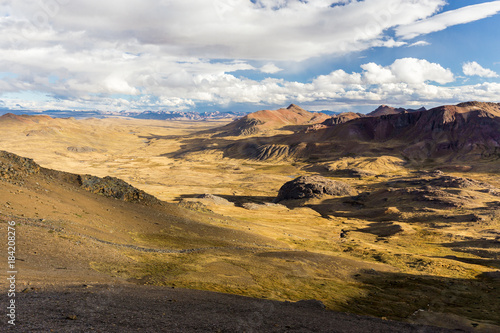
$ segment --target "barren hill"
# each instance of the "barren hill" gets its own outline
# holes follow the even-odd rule
[[[34,124],[32,123],[39,124],[45,124],[50,122],[57,121],[57,120],[49,116],[45,115],[16,115],[12,113],[8,113],[1,116],[0,117],[0,124],[17,123]]]
[[[289,107],[276,110],[263,110],[252,113],[221,128],[222,133],[219,136],[232,136],[249,135],[280,128],[287,126],[306,125],[320,123],[328,118],[326,114],[309,112],[293,104],[292,103]]]
[[[498,118],[475,103],[468,106],[444,107],[431,112],[361,118],[306,132],[300,124],[291,131],[271,131],[252,137],[217,137],[217,129],[228,122],[172,122],[123,119],[79,120],[50,136],[26,136],[26,130],[37,130],[45,125],[0,126],[2,149],[33,158],[39,163],[7,153],[0,154],[0,222],[17,221],[20,300],[19,316],[23,321],[23,331],[122,331],[133,327],[143,331],[173,330],[268,331],[306,330],[322,331],[312,312],[330,317],[337,314],[322,309],[321,301],[327,309],[419,323],[433,324],[470,331],[471,326],[483,331],[498,324],[499,259],[498,242],[500,234],[498,162],[491,157],[470,167],[473,155],[451,150],[439,164],[411,163],[400,154],[429,131],[445,136],[478,121],[480,128]],[[256,314],[235,297],[235,303],[227,303],[225,295],[199,293],[195,300],[183,288],[207,290],[280,301],[264,320],[253,326],[230,326]],[[328,182],[297,182],[299,197],[273,204],[282,185],[305,176],[318,176],[348,184],[355,192],[330,192],[337,187]],[[303,313],[304,322],[295,315],[304,306],[315,306],[318,310]],[[404,331],[389,321],[377,322],[392,326],[379,331]],[[351,331],[363,331],[364,327],[350,321]],[[198,316],[196,324],[185,314],[189,309]],[[221,326],[220,314],[224,314],[229,326]],[[333,324],[324,331],[339,330],[339,325]],[[231,150],[236,159],[226,158]],[[312,196],[300,197],[311,189]],[[76,175],[81,172],[101,176]],[[450,163],[453,158],[467,159]]]

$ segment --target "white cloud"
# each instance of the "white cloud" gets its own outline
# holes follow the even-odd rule
[[[404,58],[397,60],[390,66],[391,70],[400,81],[408,83],[423,83],[429,81],[433,81],[442,84],[450,83],[454,81],[453,73],[449,69],[445,69],[440,65],[435,63],[431,63],[426,60],[411,58]]]
[[[472,22],[492,16],[500,12],[500,1],[492,1],[464,7],[455,10],[449,11],[433,16],[432,17],[401,26],[396,29],[396,35],[405,39],[411,39],[420,35],[428,34],[434,32],[443,30],[451,26]]]
[[[277,73],[283,70],[272,63],[269,63],[261,67],[260,68],[259,70],[264,73],[272,74]]]
[[[331,6],[332,1],[269,0],[253,2],[246,0],[216,0],[212,1],[198,0],[110,0],[106,1],[90,0],[48,0],[39,2],[6,0],[2,2],[10,16],[2,18],[3,28],[13,32],[13,36],[26,37],[29,41],[43,44],[52,43],[64,32],[83,33],[81,38],[65,41],[65,46],[77,49],[86,49],[97,41],[97,48],[102,40],[114,41],[116,47],[132,49],[146,45],[156,45],[169,55],[208,58],[275,60],[303,60],[325,54],[343,54],[376,46],[397,47],[405,43],[388,38],[384,33],[389,29],[424,19],[436,13],[446,1],[442,0],[427,0],[423,2],[403,0],[338,1],[342,6]]]
[[[418,41],[409,45],[408,46],[408,47],[425,46],[432,45],[428,42],[426,41]]]
[[[468,76],[478,76],[486,78],[496,78],[500,76],[495,72],[490,69],[483,68],[482,66],[477,63],[478,62],[472,61],[474,62],[468,62],[464,64],[463,65],[463,73]]]
[[[392,65],[384,66],[373,63],[363,64],[359,72],[348,73],[342,70],[336,70],[327,75],[316,76],[309,84],[276,78],[270,78],[258,81],[232,75],[222,71],[215,73],[214,69],[224,65],[207,63],[169,64],[177,68],[172,74],[154,76],[154,71],[146,70],[126,71],[120,79],[127,83],[114,85],[113,76],[109,81],[104,79],[100,89],[112,89],[118,93],[134,86],[134,80],[142,81],[144,86],[140,94],[126,98],[115,98],[99,95],[98,88],[92,96],[83,97],[78,94],[66,100],[54,100],[47,102],[33,101],[12,97],[2,99],[10,106],[20,103],[30,106],[43,105],[38,108],[89,108],[89,106],[109,110],[136,109],[186,109],[194,107],[198,103],[206,103],[218,105],[228,105],[232,103],[244,103],[274,105],[283,105],[292,101],[309,105],[333,103],[370,104],[381,103],[399,105],[445,102],[475,99],[495,101],[500,91],[500,84],[486,83],[482,85],[446,87],[432,83],[451,83],[454,77],[450,70],[422,59],[405,58],[394,61]],[[60,86],[71,85],[73,90],[77,90],[80,83],[61,80]],[[246,67],[245,63],[231,63],[233,67]],[[167,72],[160,67],[165,64],[157,61],[156,66],[162,72]],[[80,89],[90,89],[88,86]]]

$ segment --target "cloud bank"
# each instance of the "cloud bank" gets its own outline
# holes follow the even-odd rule
[[[500,0],[438,14],[447,2],[443,0],[416,1],[412,0],[309,0],[213,0],[120,0],[55,0],[23,1],[5,0],[0,3],[0,97],[4,106],[40,108],[160,109],[189,109],[201,103],[225,106],[235,103],[279,105],[291,101],[310,103],[349,103],[368,104],[380,101],[402,104],[474,98],[490,99],[499,92],[496,83],[452,87],[455,77],[451,70],[423,59],[409,58],[396,59],[389,67],[367,61],[358,72],[348,74],[340,69],[327,74],[309,78],[304,82],[288,81],[280,77],[286,70],[286,65],[322,56],[336,57],[372,48],[429,45],[423,41],[411,43],[409,39],[454,25],[484,18],[500,11]],[[494,73],[468,64],[464,72],[491,78]],[[253,79],[240,73],[253,73],[265,79]]]

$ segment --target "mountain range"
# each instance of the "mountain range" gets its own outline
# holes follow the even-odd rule
[[[258,139],[251,138],[232,145],[225,150],[228,156],[237,156],[242,154],[248,157],[289,157],[303,159],[313,158],[320,159],[328,159],[334,156],[365,154],[376,154],[382,152],[396,154],[409,160],[420,160],[441,158],[462,159],[499,158],[500,154],[500,104],[494,103],[469,102],[456,105],[441,106],[428,110],[415,110],[397,109],[383,106],[368,115],[345,113],[328,118],[311,126],[311,118],[300,118],[304,112],[295,108],[287,109],[289,119],[305,119],[301,122],[294,122],[296,126],[293,134],[262,137]],[[254,132],[258,129],[271,128],[278,122],[269,120],[283,115],[283,109],[274,111],[267,111],[264,118],[261,112],[256,112],[219,129],[222,134],[228,133],[228,129],[233,129],[230,133],[243,135]]]

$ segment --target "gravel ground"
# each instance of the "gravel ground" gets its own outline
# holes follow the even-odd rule
[[[314,301],[303,301],[295,303],[253,299],[239,296],[192,290],[129,285],[80,285],[56,290],[47,289],[43,290],[32,289],[19,293],[16,300],[17,310],[16,327],[7,327],[6,319],[0,328],[1,332],[168,332],[354,332],[385,332],[462,332],[433,327],[414,325],[324,310],[321,303]]]

